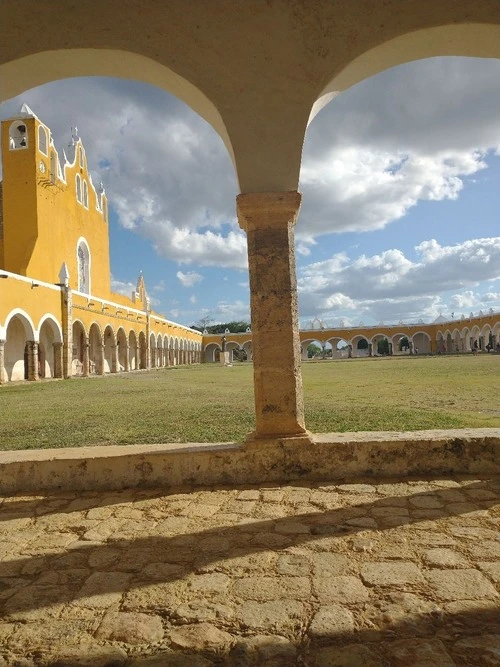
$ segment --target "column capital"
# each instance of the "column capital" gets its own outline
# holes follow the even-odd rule
[[[259,228],[281,227],[288,224],[295,224],[301,203],[302,195],[296,191],[287,192],[264,192],[241,194],[237,196],[237,210],[239,226],[246,231]]]

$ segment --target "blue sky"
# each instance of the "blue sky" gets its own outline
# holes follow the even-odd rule
[[[408,64],[371,78],[336,97],[312,122],[305,140],[301,181],[303,204],[296,232],[300,317],[303,327],[317,316],[328,324],[415,321],[500,307],[500,86],[500,61],[442,57]],[[34,89],[0,106],[0,118],[7,118],[25,101],[52,130],[59,150],[68,144],[71,126],[78,126],[96,182],[103,180],[110,202],[110,247],[114,289],[129,294],[142,270],[155,309],[187,326],[206,316],[218,322],[250,317],[245,237],[235,219],[236,176],[223,143],[209,125],[167,92],[133,81],[87,77],[56,82]]]

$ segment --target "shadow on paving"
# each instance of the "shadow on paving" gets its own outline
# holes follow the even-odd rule
[[[500,664],[500,609],[466,610],[452,614],[438,612],[402,620],[388,625],[382,629],[362,629],[358,631],[326,635],[317,640],[312,640],[306,636],[297,643],[291,641],[286,644],[272,636],[268,636],[260,651],[250,650],[244,638],[236,636],[234,645],[225,652],[160,651],[154,655],[135,658],[112,657],[104,649],[101,658],[97,652],[88,663],[85,658],[70,660],[46,660],[42,664],[52,667],[80,667],[87,665],[97,667],[237,667],[290,667],[294,665],[305,667],[418,667],[494,667]]]
[[[454,501],[456,492],[483,489],[487,482],[475,481],[458,488],[442,488],[410,495],[386,497],[367,503],[351,504],[345,507],[275,519],[255,520],[234,526],[210,528],[193,533],[170,536],[161,535],[114,540],[110,538],[103,544],[80,542],[81,546],[71,547],[61,553],[41,554],[0,562],[0,582],[3,601],[1,608],[5,618],[32,609],[40,609],[50,605],[71,603],[85,597],[115,593],[123,593],[147,586],[177,581],[215,562],[271,550],[279,550],[301,545],[321,537],[343,537],[371,530],[365,526],[347,524],[378,507],[388,508],[391,502],[418,498],[433,497],[438,493],[444,504]],[[432,517],[412,518],[393,515],[390,525],[372,528],[378,532],[424,521],[432,521],[470,513],[471,503],[454,503],[455,511],[448,511],[444,508],[432,510]],[[101,575],[93,588],[81,582],[69,583],[65,575],[66,569],[91,568],[95,575]],[[22,578],[27,583],[9,595],[9,578]],[[497,505],[500,501],[482,501],[482,507]],[[37,583],[42,574],[51,576],[43,582]],[[146,575],[140,573],[148,565],[152,566]]]

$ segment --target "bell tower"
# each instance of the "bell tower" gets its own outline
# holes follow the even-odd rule
[[[23,275],[27,274],[30,259],[38,237],[37,190],[37,171],[47,171],[48,139],[47,131],[27,105],[23,105],[19,114],[2,122],[1,132],[3,172],[2,193],[2,222],[0,236],[3,251],[0,255],[0,260],[5,270]]]

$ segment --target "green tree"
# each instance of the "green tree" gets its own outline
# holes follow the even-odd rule
[[[405,350],[407,350],[409,347],[409,340],[407,336],[405,336],[401,338],[399,342],[399,346],[398,346],[400,351]]]
[[[379,340],[377,344],[377,351],[379,355],[389,355],[389,342],[387,338],[382,338],[384,339]]]
[[[307,350],[307,354],[308,358],[313,358],[322,354],[322,348],[316,344],[312,343],[308,346]]]

